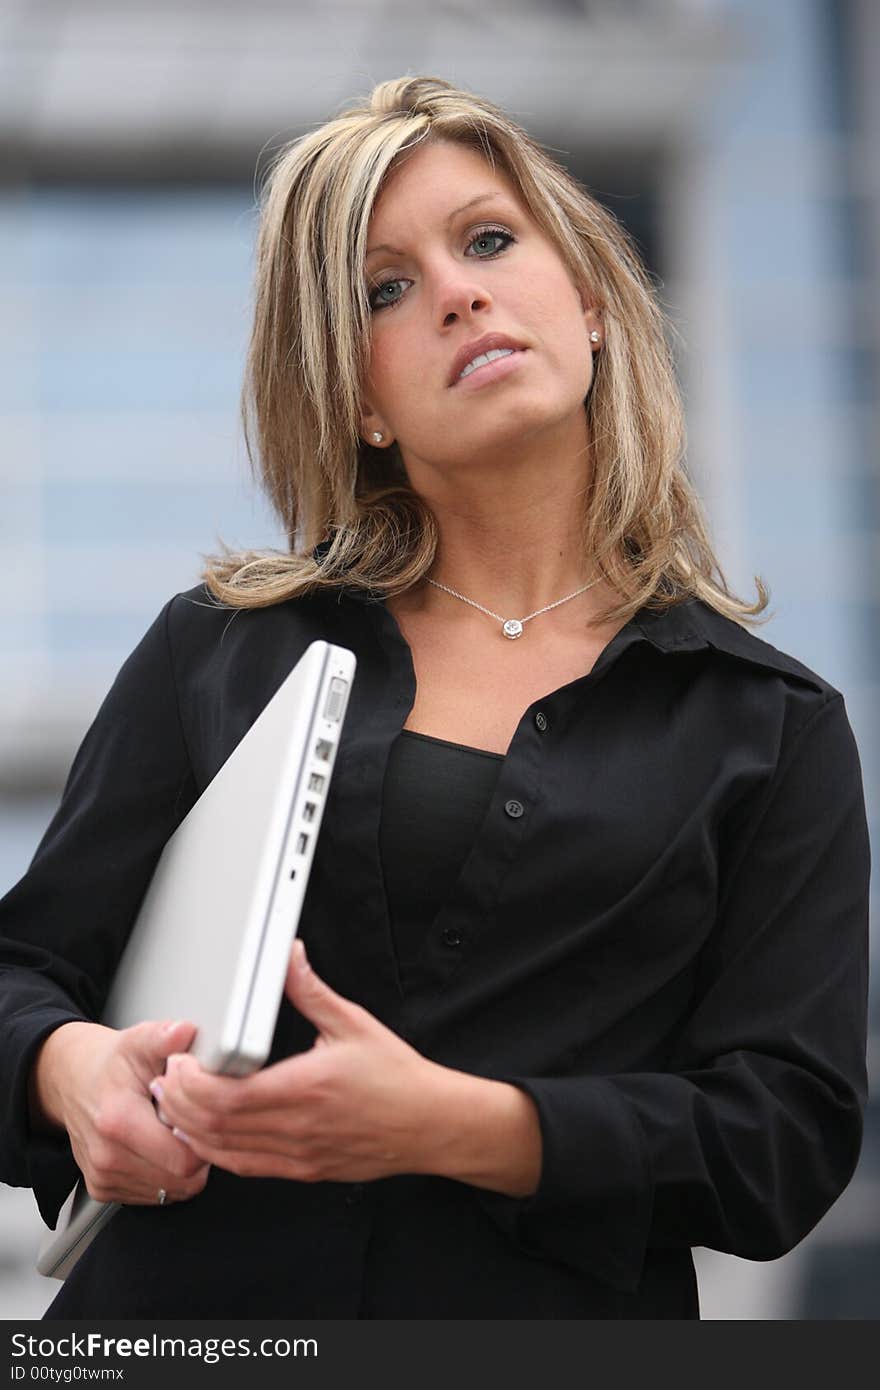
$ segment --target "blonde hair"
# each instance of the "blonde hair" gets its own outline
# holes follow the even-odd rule
[[[751,621],[767,604],[766,590],[757,578],[758,599],[752,606],[732,595],[715,558],[697,496],[685,472],[683,412],[660,307],[634,245],[619,223],[520,127],[496,107],[437,78],[409,77],[378,84],[367,101],[282,149],[270,168],[263,192],[256,257],[255,311],[241,397],[247,453],[289,535],[289,551],[224,553],[209,558],[203,576],[213,597],[233,607],[263,607],[314,591],[354,587],[389,596],[407,590],[428,575],[435,558],[439,534],[432,512],[409,484],[397,446],[380,451],[359,439],[360,389],[369,358],[371,320],[364,266],[369,220],[383,182],[402,153],[427,140],[454,141],[478,151],[507,174],[533,218],[556,246],[578,287],[603,317],[604,339],[586,405],[593,472],[584,510],[584,552],[621,600],[595,617],[596,622],[628,617],[646,603],[662,608],[694,594],[735,621]]]

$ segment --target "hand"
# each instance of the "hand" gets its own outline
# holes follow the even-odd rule
[[[139,1204],[156,1204],[160,1189],[167,1191],[167,1202],[185,1200],[203,1190],[210,1167],[170,1133],[157,1117],[148,1089],[150,1078],[161,1070],[167,1056],[191,1045],[195,1030],[193,1024],[147,1022],[119,1031],[96,1024],[75,1022],[63,1025],[48,1036],[39,1054],[33,1076],[34,1099],[42,1118],[65,1128],[89,1194],[97,1200]]]
[[[191,1056],[170,1056],[165,1076],[155,1078],[151,1087],[164,1116],[199,1159],[243,1176],[281,1177],[303,1181],[358,1181],[420,1170],[423,1140],[432,1120],[432,1081],[443,1069],[430,1062],[358,1004],[335,993],[309,967],[301,941],[294,942],[285,991],[292,1004],[320,1030],[311,1050],[278,1062],[246,1078],[221,1077],[206,1072]]]

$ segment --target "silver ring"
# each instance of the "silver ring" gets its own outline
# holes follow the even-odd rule
[[[161,1206],[165,1204],[167,1200],[168,1195],[166,1189],[160,1188],[158,1191],[158,1204]]]

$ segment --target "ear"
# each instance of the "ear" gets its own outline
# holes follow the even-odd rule
[[[394,441],[391,433],[381,416],[365,402],[362,407],[360,430],[361,436],[368,445],[373,448],[386,448]]]
[[[590,305],[584,305],[584,315],[585,325],[588,336],[595,333],[599,336],[590,340],[590,347],[594,354],[600,350],[604,344],[605,334],[601,311]]]
[[[602,311],[594,303],[587,288],[582,285],[576,285],[577,291],[584,317],[586,331],[588,335],[594,331],[600,334],[598,341],[591,342],[591,349],[595,354],[604,344],[605,333],[602,321]]]

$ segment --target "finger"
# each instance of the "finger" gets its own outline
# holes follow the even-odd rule
[[[242,1177],[270,1177],[304,1181],[317,1181],[318,1171],[314,1162],[289,1153],[247,1148],[220,1149],[206,1145],[202,1150],[209,1164]]]
[[[108,1154],[118,1149],[121,1162],[123,1154],[126,1167],[130,1171],[133,1162],[139,1166],[158,1170],[178,1180],[188,1179],[196,1167],[192,1155],[159,1120],[148,1098],[124,1094],[111,1098],[97,1115],[95,1125],[97,1140]]]
[[[246,1078],[220,1077],[207,1072],[188,1055],[169,1057],[166,1074],[150,1082],[150,1090],[166,1118],[183,1129],[259,1132],[282,1111],[289,1111],[307,1099],[311,1086],[327,1076],[327,1059],[313,1050],[285,1060]]]
[[[370,1024],[378,1022],[361,1006],[337,993],[313,971],[307,959],[303,942],[297,937],[293,944],[285,984],[285,995],[298,1011],[318,1027],[320,1032],[332,1040],[341,1038]]]
[[[187,1106],[177,1106],[169,1102],[168,1120],[172,1137],[178,1142],[193,1149],[199,1155],[208,1158],[207,1147],[227,1150],[246,1147],[269,1148],[285,1151],[309,1135],[314,1126],[312,1110],[278,1107],[258,1112],[233,1115],[219,1111],[199,1111]]]
[[[239,1088],[246,1084],[245,1079],[215,1078],[193,1063],[178,1066],[176,1057],[171,1060],[164,1076],[152,1079],[149,1088],[157,1107],[157,1112],[165,1125],[201,1131],[213,1130],[226,1124],[233,1112],[238,1113],[246,1094]]]
[[[72,1136],[74,1156],[85,1177],[90,1192],[101,1201],[131,1199],[146,1200],[161,1188],[181,1196],[187,1196],[201,1189],[207,1176],[203,1171],[205,1160],[199,1158],[186,1146],[167,1135],[173,1146],[172,1163],[156,1163],[116,1142],[103,1138],[95,1131],[84,1144]]]
[[[129,1203],[135,1201],[139,1204],[154,1204],[164,1205],[190,1200],[204,1189],[210,1172],[210,1164],[203,1161],[194,1175],[185,1181],[167,1174],[160,1169],[138,1175],[136,1191],[136,1196],[130,1195],[122,1199]],[[160,1195],[165,1192],[165,1200],[160,1202]],[[130,1184],[132,1180],[129,1176],[129,1193],[133,1192]]]
[[[195,1025],[187,1021],[173,1021],[167,1022],[148,1021],[124,1030],[120,1035],[120,1044],[123,1054],[137,1076],[145,1081],[164,1070],[166,1059],[173,1053],[185,1052],[191,1045],[196,1033]]]
[[[190,1200],[202,1192],[209,1178],[211,1165],[206,1161],[202,1161],[198,1169],[184,1181],[162,1174],[160,1169],[157,1174],[150,1175],[151,1181],[148,1193],[152,1193],[153,1199],[158,1202],[160,1192],[164,1191],[166,1195],[165,1203],[159,1202],[160,1205]],[[152,1181],[157,1178],[157,1182]]]
[[[134,1173],[123,1167],[115,1171],[93,1173],[86,1176],[87,1191],[97,1200],[104,1202],[118,1202],[128,1205],[161,1205],[190,1200],[204,1189],[210,1172],[210,1165],[204,1161],[190,1179],[183,1181],[158,1169],[143,1169]],[[165,1194],[164,1202],[159,1200],[161,1193]]]
[[[277,1123],[277,1117],[271,1115],[268,1120],[275,1122],[274,1127],[263,1130],[242,1131],[192,1128],[187,1132],[175,1124],[171,1133],[193,1156],[194,1161],[215,1162],[219,1155],[228,1155],[240,1151],[301,1157],[300,1150],[313,1145],[314,1128],[300,1117],[292,1117],[280,1127]]]

